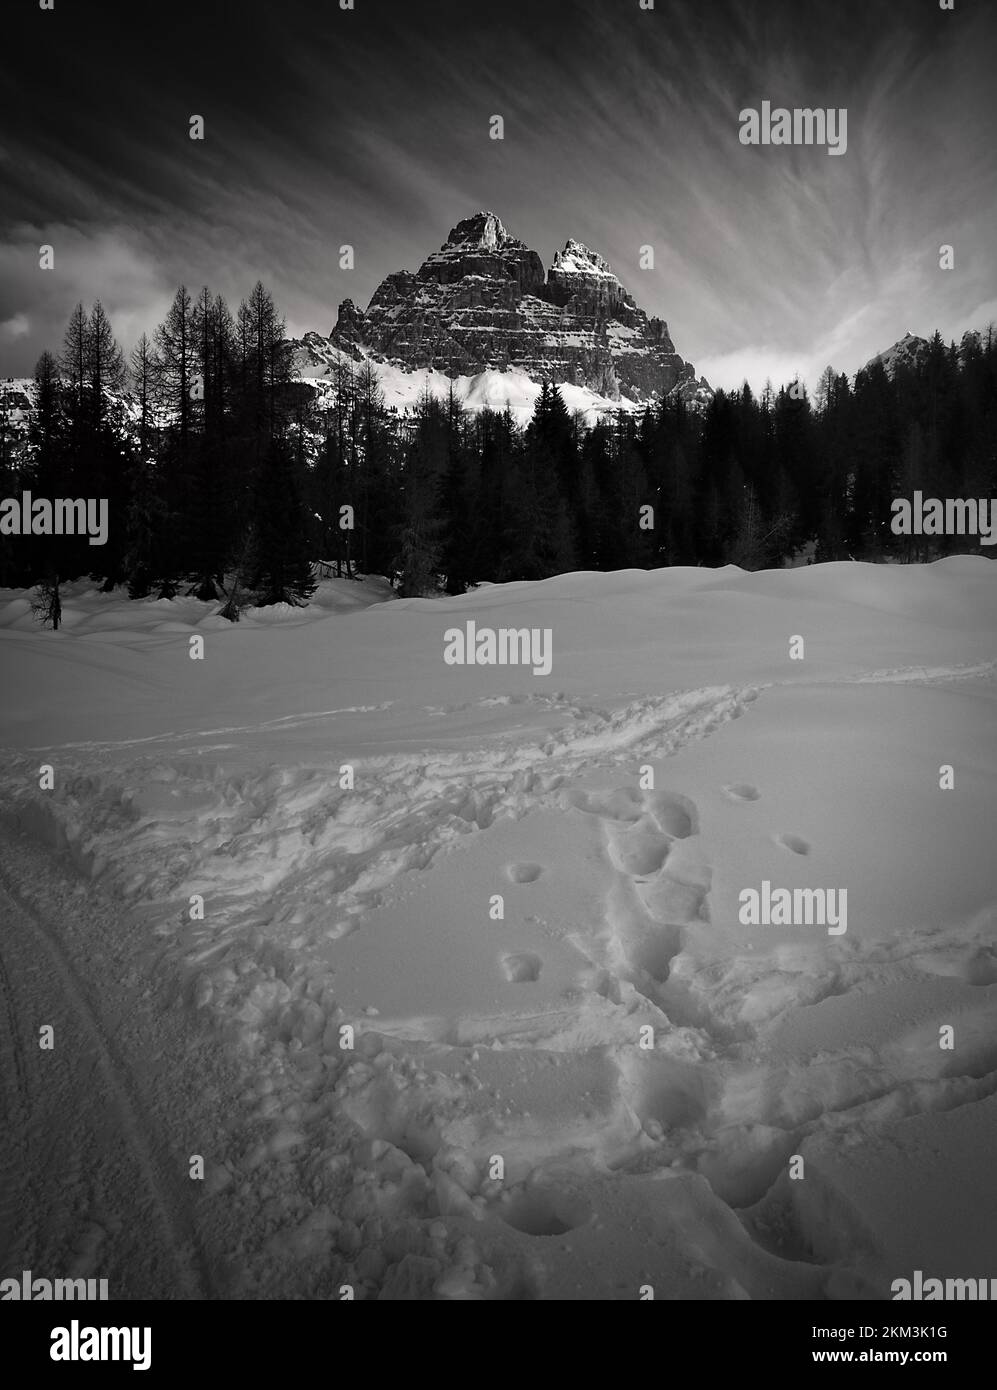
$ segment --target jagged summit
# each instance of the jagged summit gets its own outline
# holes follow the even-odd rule
[[[493,280],[501,287],[504,281],[514,282],[519,296],[537,293],[544,284],[544,268],[540,257],[522,241],[510,235],[498,217],[490,211],[482,211],[456,224],[441,249],[429,255],[409,283],[406,271],[387,278],[375,293],[367,312],[373,311],[383,290],[389,303],[396,291],[411,296],[414,284],[435,283],[444,286],[454,286],[453,295],[461,281]],[[464,308],[474,306],[455,301],[455,307]]]
[[[446,245],[477,245],[491,247],[498,246],[511,239],[499,217],[491,211],[482,210],[459,222],[450,232]]]
[[[325,348],[310,333],[299,346],[299,370],[323,374],[333,351],[411,371],[428,368],[453,377],[474,377],[488,371],[524,373],[536,382],[546,380],[585,388],[608,401],[652,402],[676,391],[692,402],[708,399],[711,391],[674,349],[665,321],[647,316],[603,257],[577,239],[568,239],[547,272],[539,254],[510,233],[494,211],[481,210],[458,222],[438,251],[431,252],[414,273],[402,270],[387,276],[376,289],[365,311],[346,299]]]
[[[595,273],[613,275],[612,269],[607,261],[578,240],[569,239],[566,243],[563,251],[556,253],[550,270],[562,272]]]
[[[865,366],[870,366],[874,363],[881,363],[889,376],[893,376],[900,366],[916,366],[920,360],[929,350],[929,344],[926,339],[907,331],[903,337],[883,352],[872,358]]]

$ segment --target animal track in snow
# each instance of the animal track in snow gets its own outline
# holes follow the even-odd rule
[[[811,848],[809,842],[798,836],[786,833],[781,833],[774,836],[775,843],[795,854],[804,856],[809,854]]]
[[[760,799],[760,793],[756,787],[748,783],[735,783],[723,786],[722,790],[729,799],[737,802],[754,801]]]

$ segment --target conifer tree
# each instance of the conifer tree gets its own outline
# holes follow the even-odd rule
[[[30,477],[34,491],[39,495],[51,499],[71,496],[72,469],[70,463],[67,406],[74,401],[60,379],[59,367],[51,353],[44,351],[36,364],[34,379],[34,410],[29,430]],[[29,550],[33,574],[39,582],[38,594],[32,605],[32,613],[38,621],[57,629],[61,621],[61,584],[78,573],[75,560],[80,545],[75,537],[53,536],[34,536]]]
[[[276,436],[269,441],[263,456],[256,492],[253,556],[254,568],[253,582],[259,606],[280,603],[303,607],[316,588],[308,550],[308,529],[301,480],[296,471],[293,450],[286,439]]]
[[[444,525],[440,497],[442,479],[446,467],[448,427],[446,409],[427,389],[420,400],[414,432],[407,452],[403,480],[403,517],[397,529],[398,545],[395,566],[399,574],[399,592],[402,597],[418,597],[432,593],[436,588],[442,555]]]

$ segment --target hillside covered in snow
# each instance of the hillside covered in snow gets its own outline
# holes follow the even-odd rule
[[[325,580],[307,608],[255,609],[234,627],[197,599],[128,601],[80,582],[66,589],[62,630],[40,631],[21,592],[0,593],[1,889],[15,1017],[63,1019],[95,1068],[85,1091],[25,1046],[18,1053],[23,1132],[4,1126],[0,1149],[24,1212],[7,1247],[10,1266],[100,1272],[122,1296],[329,1297],[459,1299],[711,1299],[890,1298],[893,1279],[985,1273],[997,1236],[991,1192],[997,1100],[997,893],[991,841],[997,790],[997,568],[984,556],[952,556],[922,567],[841,563],[748,573],[733,567],[566,574],[540,582],[484,586],[453,598],[399,600],[375,581]],[[552,667],[447,664],[447,633],[467,625],[549,632]],[[744,922],[744,892],[781,889],[847,892],[847,926]],[[76,1178],[58,1167],[68,1115],[81,1136]],[[186,1181],[189,1154],[205,1158],[205,1181]]]

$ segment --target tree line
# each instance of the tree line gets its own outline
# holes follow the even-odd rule
[[[8,401],[0,392],[0,478],[2,495],[108,498],[111,523],[107,544],[90,548],[85,536],[0,537],[0,585],[40,587],[40,617],[57,622],[61,584],[87,574],[108,591],[123,584],[133,599],[194,594],[234,621],[248,604],[305,603],[315,588],[314,562],[327,560],[340,575],[389,574],[401,594],[458,593],[477,582],[543,578],[567,571],[733,563],[749,570],[778,565],[791,557],[917,561],[967,547],[967,537],[893,535],[891,502],[898,496],[985,497],[997,492],[997,334],[966,333],[958,347],[935,334],[922,354],[889,374],[875,361],[850,379],[827,368],[812,399],[800,382],[762,392],[719,390],[703,409],[671,397],[639,414],[618,412],[589,427],[568,411],[556,386],[544,383],[525,426],[507,411],[467,411],[453,393],[443,400],[426,393],[408,414],[389,409],[371,363],[340,361],[324,391],[296,378],[285,323],[260,282],[233,315],[221,296],[180,288],[151,340],[143,334],[126,364],[102,305],[74,309],[59,356],[44,352],[37,363],[28,429],[13,430]]]

